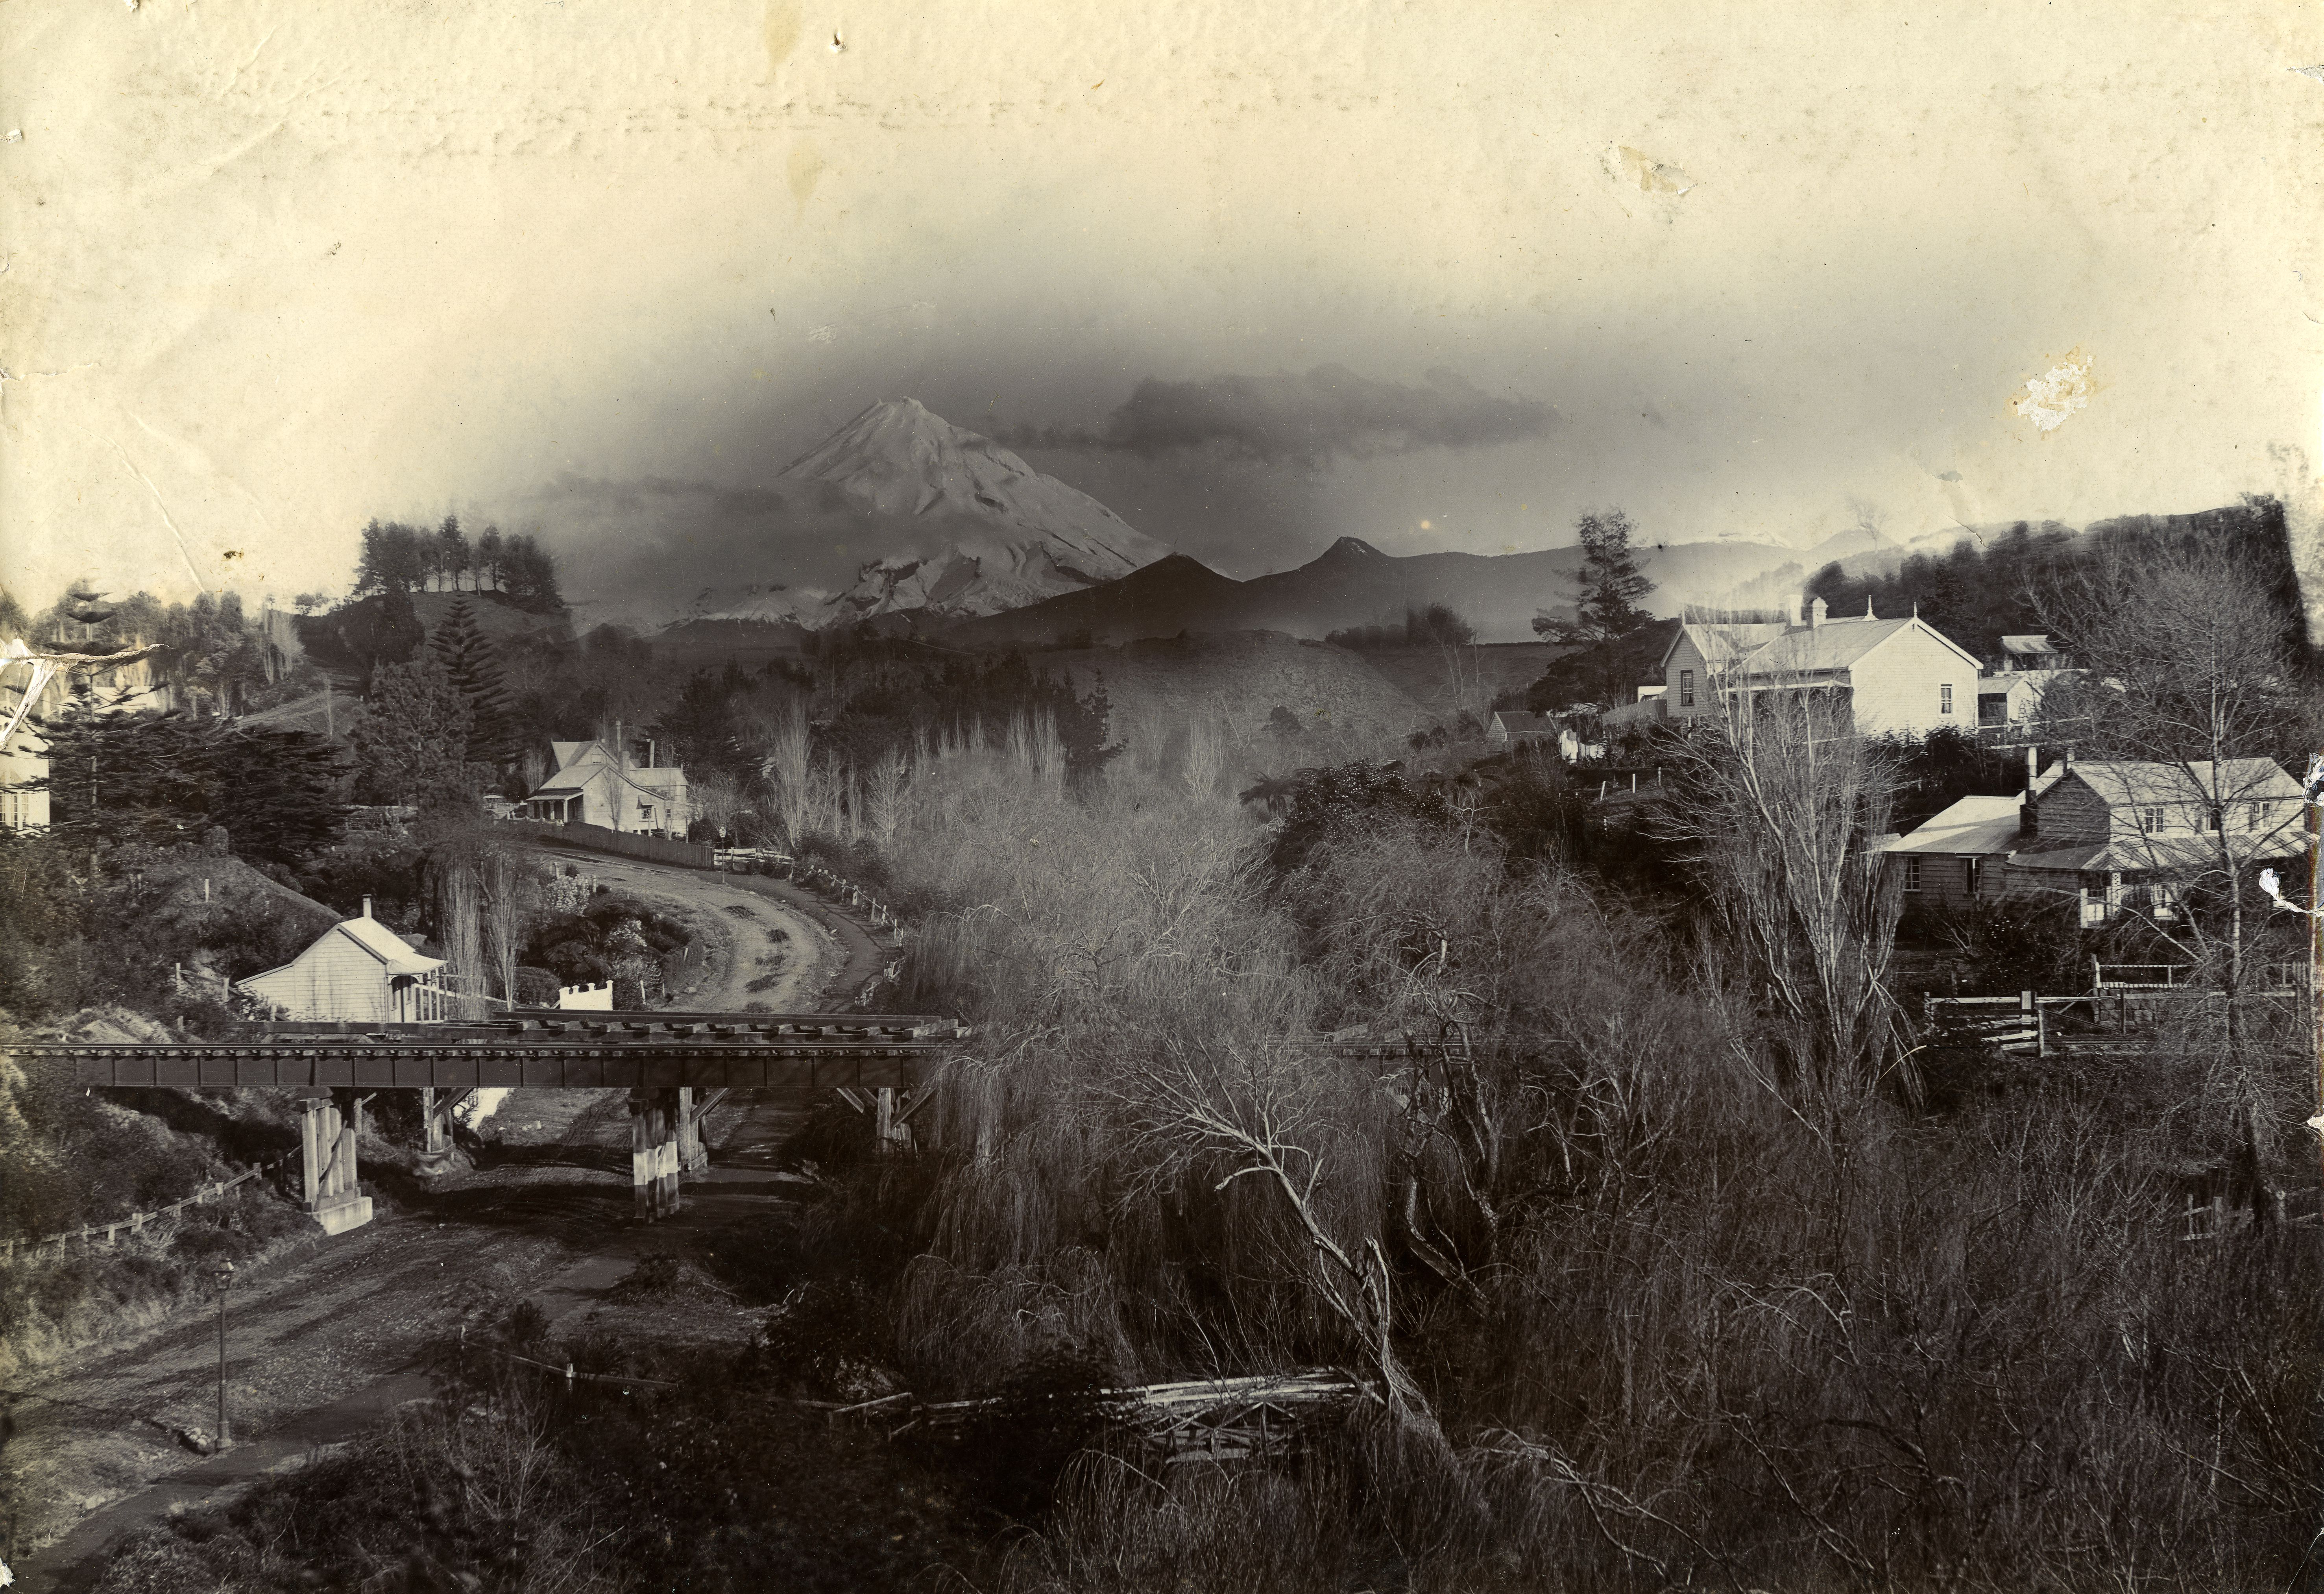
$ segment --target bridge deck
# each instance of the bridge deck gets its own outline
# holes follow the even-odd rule
[[[968,1033],[949,1019],[887,1015],[546,1012],[487,1022],[427,1024],[293,1022],[255,1026],[234,1038],[183,1043],[41,1043],[0,1044],[0,1054],[24,1063],[68,1066],[75,1084],[94,1087],[594,1088],[878,1088],[918,1085],[939,1061],[958,1052]]]

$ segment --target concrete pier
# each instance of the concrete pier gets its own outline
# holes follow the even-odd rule
[[[632,1165],[634,1211],[638,1220],[649,1222],[681,1210],[680,1177],[679,1106],[674,1090],[641,1089],[632,1092],[630,1102],[632,1125]]]
[[[327,1089],[314,1089],[300,1093],[301,1111],[301,1205],[332,1236],[368,1224],[374,1214],[372,1200],[360,1192],[357,1144],[361,1102],[353,1104],[353,1118],[345,1117]]]

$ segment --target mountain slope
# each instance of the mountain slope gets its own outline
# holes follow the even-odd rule
[[[1406,608],[1445,603],[1471,623],[1482,642],[1530,641],[1532,618],[1537,612],[1569,613],[1582,554],[1578,546],[1499,556],[1446,552],[1393,557],[1355,538],[1341,538],[1314,561],[1293,570],[1236,583],[1181,554],[1120,581],[946,628],[945,640],[962,646],[1054,645],[1063,638],[1108,643],[1192,633],[1272,630],[1308,638],[1401,616]],[[1657,585],[1646,606],[1662,613],[1706,598],[1793,557],[1788,551],[1748,542],[1674,544],[1644,550],[1644,567]]]
[[[773,494],[846,531],[851,546],[872,544],[880,555],[860,565],[853,583],[837,593],[769,581],[706,589],[680,621],[794,622],[811,628],[914,611],[953,619],[991,615],[1115,581],[1171,552],[1088,496],[1041,473],[992,440],[942,420],[912,398],[873,403],[777,475]]]

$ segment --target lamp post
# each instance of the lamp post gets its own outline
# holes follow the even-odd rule
[[[233,1280],[234,1264],[228,1260],[224,1262],[216,1276],[217,1284],[218,1380],[215,1451],[223,1451],[228,1445],[226,1396],[226,1313],[227,1293]]]

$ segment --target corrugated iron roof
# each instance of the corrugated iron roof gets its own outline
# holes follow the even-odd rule
[[[1851,618],[1826,620],[1820,625],[1788,628],[1751,653],[1745,662],[1746,672],[1752,675],[1807,673],[1847,668],[1884,641],[1914,626],[1911,618],[1887,620]]]
[[[1886,845],[1886,851],[1905,854],[1996,855],[2010,853],[2019,837],[2019,803],[2012,797],[1972,796],[1962,798],[1909,833]]]
[[[2228,801],[2298,800],[2303,795],[2298,783],[2272,760],[2264,757],[2225,760],[2215,782],[2211,762],[2074,761],[2069,773],[2080,779],[2113,807],[2203,802],[2215,794]]]

